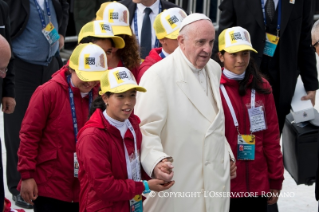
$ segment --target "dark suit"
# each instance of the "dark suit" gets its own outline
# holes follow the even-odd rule
[[[121,3],[127,7],[129,11],[129,20],[131,26],[133,19],[137,6],[138,5],[131,0],[123,0],[118,2]],[[165,0],[160,0],[161,5],[162,7],[162,11],[165,11],[163,10],[171,8],[175,7],[179,7],[178,6],[170,2],[164,1]],[[149,54],[148,50],[144,50],[143,46],[141,46],[141,43],[139,43],[141,52],[140,53],[141,57],[142,57]],[[160,46],[161,48],[161,44],[159,42],[159,48]],[[152,23],[151,23],[152,25],[154,24]],[[158,47],[158,46],[154,46],[157,47]],[[151,34],[150,36],[152,36]]]
[[[0,0],[0,33],[8,42],[10,45],[10,27],[9,10],[8,6],[4,1]],[[14,99],[14,73],[10,70],[9,70],[6,75],[5,79],[0,78],[0,84],[1,88],[0,93],[0,106],[1,104],[2,97],[13,97]],[[3,170],[2,157],[0,157],[0,211],[4,210],[3,209],[3,204],[5,195],[3,181]],[[2,149],[0,144],[0,152],[2,152]]]
[[[275,99],[279,122],[280,132],[284,125],[285,116],[289,113],[291,101],[293,96],[297,78],[300,73],[307,91],[313,91],[318,89],[318,85],[315,54],[310,47],[311,41],[311,30],[313,22],[313,15],[311,11],[311,1],[307,0],[296,0],[294,4],[290,4],[288,0],[282,1],[282,17],[279,43],[274,57],[278,61],[273,70],[263,70],[263,72],[268,78],[272,86]],[[251,36],[252,44],[254,48],[258,51],[258,54],[252,52],[252,56],[259,67],[262,63],[263,57],[263,51],[265,44],[265,28],[260,0],[223,0],[220,6],[221,14],[219,25],[219,29],[217,35],[224,29],[234,26],[240,26],[248,30]],[[213,52],[214,55],[218,50],[218,37],[216,36]],[[271,73],[277,72],[278,76],[272,76]]]
[[[135,3],[131,0],[123,0],[118,2],[121,3],[127,7],[128,8],[130,17],[129,18],[130,24],[131,26],[132,22],[135,12],[137,5],[136,7],[136,3]],[[178,7],[178,6],[170,2],[164,1],[165,0],[160,0],[162,8],[162,11],[166,9],[172,8],[174,7]]]
[[[4,124],[5,140],[7,152],[7,183],[9,190],[13,195],[17,195],[19,193],[16,189],[20,179],[20,175],[17,169],[18,158],[17,155],[18,148],[20,143],[19,134],[21,123],[28,105],[31,96],[36,88],[50,79],[52,74],[59,69],[59,55],[57,52],[56,57],[53,56],[48,66],[38,65],[32,64],[27,61],[24,61],[15,56],[13,51],[14,60],[11,60],[9,66],[9,70],[12,69],[15,73],[16,107],[14,113],[10,114],[4,114]],[[30,12],[30,0],[5,0],[9,6],[11,29],[10,35],[12,41],[21,35],[25,29],[29,20]],[[65,36],[68,22],[68,10],[69,8],[67,0],[52,0],[58,23],[58,33]]]

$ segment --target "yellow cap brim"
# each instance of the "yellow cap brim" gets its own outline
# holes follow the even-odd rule
[[[98,93],[101,95],[102,95],[107,92],[116,93],[122,93],[132,89],[135,89],[137,91],[144,92],[148,91],[145,88],[137,85],[131,84],[127,84],[125,85],[119,86],[115,88],[108,90],[103,90],[103,89]]]
[[[255,49],[247,45],[235,45],[237,46],[232,46],[227,48],[221,49],[229,53],[234,53],[247,50],[254,51],[252,52],[258,53]]]
[[[79,34],[78,41],[79,44],[81,40],[86,37],[90,36],[98,38],[109,38],[113,40],[115,44],[115,48],[121,49],[125,47],[125,42],[122,38],[117,36],[101,35],[94,35],[94,34],[87,32],[89,33],[82,33],[80,36]]]
[[[130,27],[131,26],[112,26],[113,34],[116,35],[123,34],[127,35],[132,36],[132,31]]]
[[[171,39],[177,39],[179,35],[179,30],[180,29],[176,30],[168,35],[164,37]]]
[[[107,70],[103,71],[94,71],[96,72],[90,71],[80,71],[75,69],[76,74],[80,80],[85,81],[98,81],[100,80],[102,76]]]
[[[115,48],[121,49],[125,47],[125,43],[123,39],[120,37],[111,37],[111,38],[113,41],[115,45]]]

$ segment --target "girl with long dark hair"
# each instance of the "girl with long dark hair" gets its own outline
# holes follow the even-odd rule
[[[245,212],[267,211],[267,204],[273,204],[277,202],[282,185],[283,179],[283,167],[282,154],[280,148],[280,138],[279,129],[274,100],[272,93],[271,87],[267,80],[263,78],[250,58],[251,51],[256,52],[252,47],[248,31],[240,27],[235,27],[224,30],[219,37],[219,46],[218,59],[223,68],[223,72],[220,83],[220,87],[223,106],[225,117],[225,133],[228,141],[236,158],[237,174],[236,178],[231,180],[231,192],[230,212],[238,211],[238,208],[245,207]]]

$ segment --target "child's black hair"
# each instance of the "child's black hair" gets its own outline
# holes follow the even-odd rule
[[[114,43],[113,39],[109,38],[102,38],[90,36],[86,36],[88,37],[84,37],[79,43],[79,44],[92,43],[93,43],[99,40],[110,40],[112,47],[115,47],[115,43]]]
[[[102,98],[102,96],[98,96],[92,103],[89,111],[89,117],[94,113],[97,108],[101,109],[103,112],[106,108],[106,106]],[[108,97],[109,97],[114,93],[108,92],[107,92],[104,94]]]

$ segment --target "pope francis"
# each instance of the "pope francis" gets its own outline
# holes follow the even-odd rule
[[[210,58],[215,37],[215,31],[212,23],[209,18],[202,14],[195,14],[190,15],[183,20],[178,38],[179,47],[169,56],[152,66],[142,77],[140,85],[146,88],[147,92],[138,94],[135,112],[141,119],[141,129],[143,136],[141,154],[141,162],[144,169],[150,177],[162,179],[166,181],[175,180],[175,185],[168,190],[159,193],[151,192],[144,203],[144,210],[155,212],[229,212],[230,178],[236,176],[235,163],[230,161],[234,158],[224,134],[224,115],[220,97],[219,85],[221,74],[221,67]],[[173,168],[168,159],[174,159],[174,172],[169,172]]]

